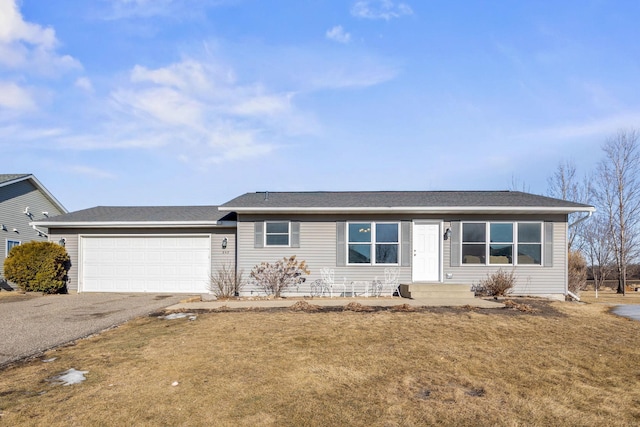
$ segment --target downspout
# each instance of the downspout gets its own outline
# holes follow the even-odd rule
[[[588,211],[587,215],[579,219],[568,225],[568,229],[573,227],[584,221],[588,219],[592,216],[593,212],[594,211]],[[580,300],[579,296],[578,296],[567,289],[566,292],[568,296],[569,296],[576,301],[580,301]]]
[[[572,223],[568,225],[568,228],[571,228],[588,219],[592,216],[593,212],[594,211],[588,211],[588,215],[584,217],[580,218]]]

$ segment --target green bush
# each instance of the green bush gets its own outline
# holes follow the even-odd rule
[[[14,283],[23,291],[38,291],[46,293],[56,293],[65,291],[67,272],[70,266],[70,259],[64,247],[51,242],[37,242],[33,241],[12,248],[4,263],[4,275],[7,280]]]

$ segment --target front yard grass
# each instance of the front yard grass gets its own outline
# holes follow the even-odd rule
[[[640,323],[609,314],[604,305],[520,300],[505,309],[480,310],[468,308],[362,312],[352,311],[305,312],[285,310],[200,313],[195,320],[147,317],[43,355],[42,359],[57,358],[48,363],[36,360],[8,367],[0,373],[0,425],[99,426],[125,425],[172,426],[306,426],[541,425],[590,425],[623,426],[640,424]],[[46,380],[71,368],[87,372],[85,382],[68,386],[55,385]]]

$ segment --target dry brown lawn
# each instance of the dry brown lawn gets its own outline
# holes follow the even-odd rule
[[[4,369],[0,374],[0,425],[95,426],[133,425],[150,426],[317,426],[532,425],[545,426],[578,425],[627,426],[640,424],[640,323],[609,314],[604,305],[518,300],[505,309],[479,310],[470,308],[384,311],[306,311],[304,306],[294,310],[199,313],[196,320],[144,318],[47,354],[42,359],[57,357],[54,362],[29,361]],[[88,371],[85,382],[69,386],[55,385],[46,380],[71,368]]]
[[[640,304],[640,292],[631,291],[627,291],[624,296],[609,288],[605,288],[604,290],[598,290],[598,298],[595,297],[595,291],[582,291],[580,294],[581,301],[592,303],[615,304]]]

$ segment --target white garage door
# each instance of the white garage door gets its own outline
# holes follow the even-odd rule
[[[186,236],[88,237],[81,238],[81,292],[147,292],[170,293],[207,293],[209,283],[211,245],[209,236]]]

